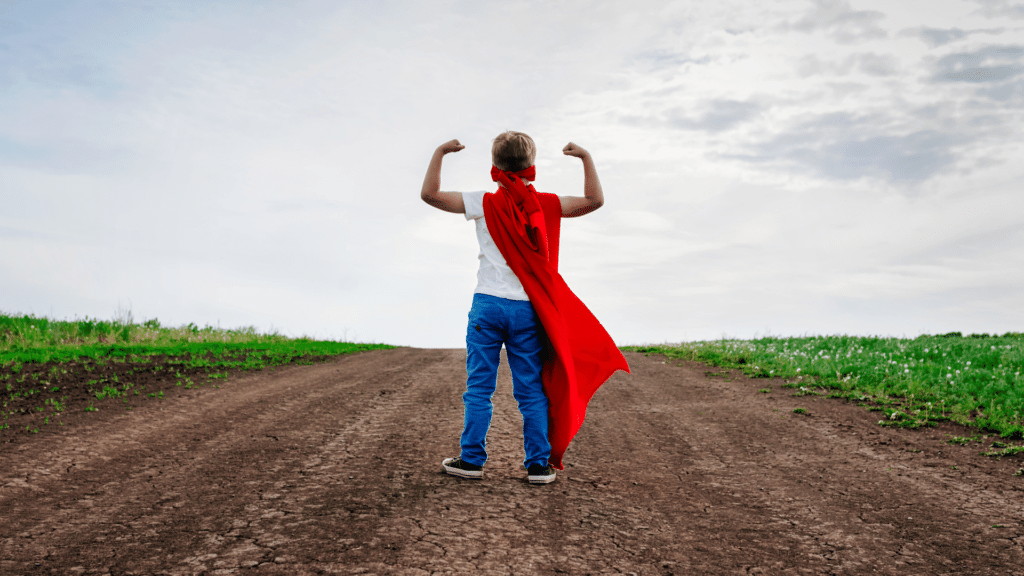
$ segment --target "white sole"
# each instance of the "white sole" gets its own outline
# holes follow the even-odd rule
[[[529,483],[534,484],[546,484],[554,482],[556,478],[555,473],[550,475],[538,476],[528,476]]]
[[[463,478],[472,479],[481,479],[483,476],[483,471],[468,471],[448,466],[449,462],[454,462],[455,458],[449,458],[442,461],[443,469],[447,474]]]

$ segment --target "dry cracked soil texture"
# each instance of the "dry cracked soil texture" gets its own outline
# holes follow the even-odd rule
[[[1024,574],[1024,476],[1012,476],[1021,465],[1020,456],[998,460],[978,455],[978,447],[948,445],[947,436],[972,432],[950,424],[926,430],[895,430],[877,426],[878,414],[842,400],[794,396],[776,380],[770,394],[757,392],[774,382],[651,354],[626,353],[633,375],[618,372],[599,390],[555,484],[536,486],[524,482],[520,416],[511,397],[511,376],[503,351],[484,480],[463,480],[440,473],[442,458],[457,455],[465,377],[465,350],[401,348],[357,353],[312,366],[293,366],[233,377],[221,386],[152,402],[128,412],[113,409],[85,415],[70,426],[0,444],[0,564],[1,574],[638,574]],[[798,405],[810,414],[793,414]]]

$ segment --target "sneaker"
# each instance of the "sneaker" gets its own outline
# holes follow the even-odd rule
[[[532,464],[527,470],[529,483],[534,484],[545,484],[553,482],[556,478],[556,474],[552,466],[548,465]]]
[[[448,458],[442,461],[443,471],[451,475],[471,479],[481,479],[483,475],[482,466],[469,464],[461,460],[461,458]]]

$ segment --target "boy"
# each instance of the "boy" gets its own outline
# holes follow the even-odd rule
[[[501,186],[494,194],[439,192],[442,156],[465,148],[455,139],[436,148],[423,183],[421,199],[434,207],[475,220],[481,260],[467,331],[467,392],[463,395],[465,414],[460,456],[443,460],[443,471],[462,478],[481,479],[487,455],[485,445],[492,412],[491,397],[495,389],[500,350],[504,343],[513,377],[513,393],[523,417],[525,460],[529,483],[546,484],[555,480],[554,468],[562,469],[561,456],[584,419],[586,405],[595,390],[618,368],[630,372],[624,358],[596,319],[567,287],[557,272],[559,218],[585,215],[604,205],[603,193],[590,153],[570,142],[562,153],[582,159],[585,172],[584,197],[565,197],[538,193],[532,186],[536,148],[532,138],[522,133],[509,131],[497,136],[492,147],[492,179]]]

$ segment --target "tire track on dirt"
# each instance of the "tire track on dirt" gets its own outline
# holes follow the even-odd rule
[[[864,437],[885,437],[888,444],[912,441],[941,454],[943,437],[933,431],[898,431],[876,427],[876,416],[848,403],[810,397],[792,398],[789,391],[759,394],[754,391],[774,381],[751,380],[734,371],[731,381],[706,377],[706,366],[689,362],[681,368],[633,360],[634,385],[675,381],[677,386],[606,386],[608,393],[595,398],[586,430],[576,441],[579,449],[601,445],[610,453],[631,451],[640,437],[653,449],[643,450],[644,473],[636,487],[599,479],[609,489],[638,492],[651,502],[632,522],[661,526],[667,537],[637,538],[633,545],[639,556],[641,546],[657,547],[665,566],[675,573],[775,572],[800,568],[814,573],[859,574],[867,572],[941,574],[956,568],[971,573],[1022,573],[1021,483],[1010,476],[1011,466],[1001,466],[1005,475],[998,489],[948,472],[948,467],[923,461],[917,454],[864,447]],[[990,528],[996,522],[1015,527],[1004,536]],[[634,432],[631,440],[609,431],[624,426]],[[796,406],[810,406],[812,418],[791,413]],[[625,421],[614,410],[626,406],[635,408]],[[591,457],[575,456],[588,466],[600,458],[600,451]]]
[[[377,351],[342,357],[326,365],[287,368],[246,378],[220,389],[170,403],[164,411],[142,410],[98,426],[53,451],[23,451],[0,480],[0,511],[4,518],[19,518],[23,530],[7,524],[0,534],[0,569],[23,570],[54,566],[56,574],[99,566],[142,573],[190,574],[219,568],[228,569],[271,563],[288,564],[292,559],[275,551],[293,541],[282,518],[324,507],[322,502],[307,504],[310,487],[303,477],[308,471],[338,466],[338,462],[321,463],[318,454],[345,462],[343,438],[356,438],[355,447],[381,435],[396,399],[430,378],[422,376],[452,352],[401,349],[382,355]],[[327,489],[343,480],[332,473]],[[62,493],[55,507],[50,493]],[[33,472],[44,467],[54,471],[48,474]]]
[[[525,482],[520,416],[511,395],[511,374],[503,351],[483,481],[468,481],[441,474],[440,460],[459,453],[466,350],[401,349],[346,355],[323,365],[290,367],[231,381],[221,391],[207,390],[64,433],[43,443],[33,438],[15,450],[0,454],[0,573],[79,574],[429,574],[452,573],[497,574],[728,574],[743,573],[1024,574],[1023,479],[1010,476],[1011,463],[997,463],[943,443],[942,431],[897,431],[875,426],[877,416],[842,401],[791,397],[789,392],[756,393],[774,381],[711,376],[705,366],[664,364],[665,357],[626,353],[634,375],[617,373],[594,396],[586,422],[566,455],[567,468],[553,485],[534,486]],[[810,408],[811,417],[792,414],[796,405]]]

